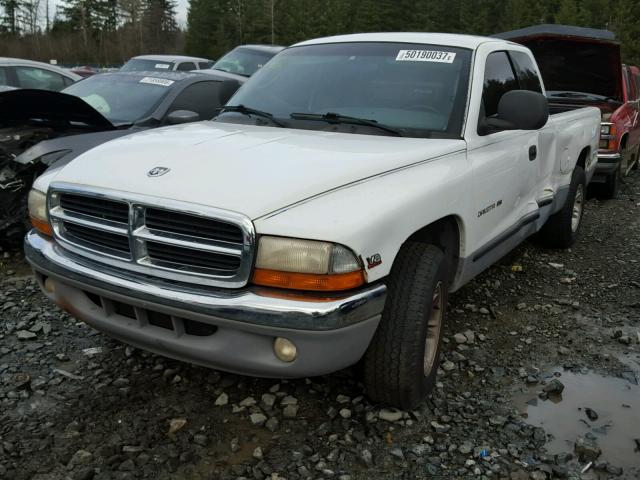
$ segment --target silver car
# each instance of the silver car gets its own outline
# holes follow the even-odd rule
[[[67,70],[50,64],[30,60],[4,57],[0,57],[0,86],[8,86],[16,88],[37,89],[55,91],[59,91],[63,89],[77,81],[82,79],[82,77]]]
[[[205,69],[210,68],[213,63],[212,61],[204,58],[175,55],[141,55],[132,58],[122,66],[120,70],[125,71],[188,71]]]

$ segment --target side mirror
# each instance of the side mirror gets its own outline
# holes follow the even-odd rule
[[[549,115],[548,103],[546,97],[540,93],[526,90],[513,90],[504,94],[499,101],[498,106],[497,116],[486,118],[485,123],[485,127],[491,131],[508,130],[537,130],[543,127],[547,122]]]
[[[194,122],[199,120],[200,118],[199,114],[195,112],[186,110],[175,110],[168,114],[167,119],[167,123],[173,125],[189,123]]]

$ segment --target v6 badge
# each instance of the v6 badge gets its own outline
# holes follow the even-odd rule
[[[368,265],[368,269],[371,269],[381,264],[382,260],[380,254],[375,254],[370,257],[367,257],[366,260]]]

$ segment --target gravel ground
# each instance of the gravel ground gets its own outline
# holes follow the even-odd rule
[[[547,251],[529,241],[451,298],[444,356],[436,390],[419,411],[401,412],[367,402],[354,369],[324,377],[283,382],[235,376],[185,364],[136,350],[110,339],[69,317],[43,298],[19,253],[4,252],[0,283],[0,478],[25,479],[321,479],[505,478],[543,480],[549,478],[640,478],[640,256],[640,175],[636,172],[625,184],[617,201],[589,201],[581,239],[572,251]]]

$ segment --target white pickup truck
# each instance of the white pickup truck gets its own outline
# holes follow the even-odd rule
[[[103,144],[37,179],[28,201],[34,229],[25,238],[26,254],[46,295],[77,318],[122,341],[167,356],[223,370],[257,376],[288,378],[326,374],[362,361],[366,391],[372,399],[405,408],[416,407],[435,382],[448,294],[456,290],[534,233],[552,247],[569,247],[580,229],[586,186],[596,163],[601,113],[594,107],[549,115],[542,82],[532,54],[525,47],[499,39],[447,34],[387,33],[341,36],[302,42],[281,52],[242,87],[215,120],[138,133]]]

